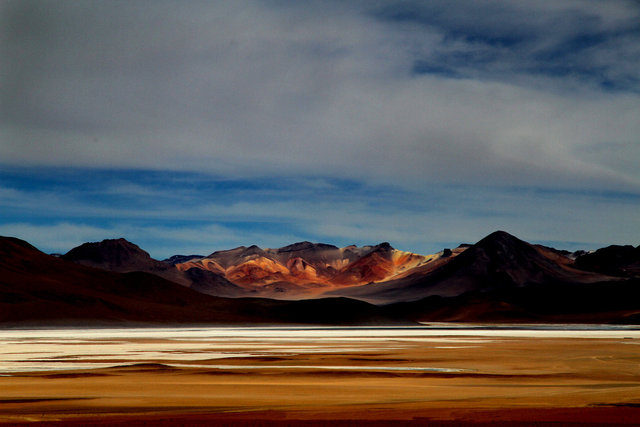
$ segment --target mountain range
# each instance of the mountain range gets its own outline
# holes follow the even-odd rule
[[[181,323],[252,324],[276,323],[357,324],[391,324],[432,321],[581,322],[640,323],[640,246],[610,246],[596,251],[571,253],[525,242],[503,231],[496,231],[473,245],[466,244],[428,256],[394,249],[389,243],[360,247],[354,245],[341,248],[327,244],[302,242],[274,249],[252,246],[216,251],[208,255],[177,255],[163,261],[156,260],[135,244],[122,239],[83,244],[60,256],[46,255],[26,242],[10,237],[0,237],[0,323],[19,324],[132,323]]]

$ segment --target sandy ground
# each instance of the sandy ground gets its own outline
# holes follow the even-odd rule
[[[640,425],[640,339],[528,338],[505,338],[481,340],[475,339],[438,343],[384,341],[361,349],[353,348],[334,353],[331,344],[324,343],[325,352],[303,353],[278,353],[256,357],[240,357],[200,361],[194,366],[167,366],[167,360],[146,360],[111,368],[23,373],[0,377],[0,423],[15,425],[37,421],[46,425],[332,425],[460,425],[540,425],[546,423],[561,425]]]

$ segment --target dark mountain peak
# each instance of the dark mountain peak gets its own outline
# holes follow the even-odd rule
[[[263,251],[260,247],[256,245],[252,245],[248,247],[243,245],[232,249],[222,250],[216,251],[212,253],[209,257],[216,255],[247,255],[249,254],[263,252]]]
[[[199,259],[204,258],[204,255],[174,255],[162,261],[164,262],[173,265],[182,263],[195,259]]]
[[[338,250],[339,248],[337,246],[329,244],[322,243],[319,243],[315,244],[316,249],[317,248],[323,249]]]
[[[306,241],[301,241],[303,242],[299,242],[279,248],[278,251],[279,253],[286,252],[290,252],[310,249],[314,246],[312,242]]]
[[[591,271],[618,276],[635,276],[640,275],[640,245],[636,249],[631,245],[613,245],[596,250],[595,252],[582,254],[576,258],[575,265],[584,270]]]
[[[366,260],[371,260],[371,258],[380,257],[384,259],[390,260],[392,258],[394,249],[388,242],[384,242],[373,246],[364,246],[361,248],[357,248],[351,252],[351,260],[354,261],[357,259],[364,262],[370,262]]]
[[[479,245],[484,242],[499,242],[506,243],[519,242],[523,242],[523,241],[514,236],[507,232],[499,230],[488,235],[484,238],[479,241],[476,245]]]
[[[215,258],[216,256],[233,255],[241,253],[248,248],[245,246],[240,246],[232,249],[223,250],[219,250],[215,251],[207,256],[206,258]]]
[[[476,282],[472,289],[489,289],[498,286],[519,286],[529,283],[555,283],[566,282],[580,279],[549,257],[536,247],[504,231],[497,231],[489,235],[474,245],[467,249],[445,266],[446,270],[470,283]]]
[[[71,250],[62,257],[72,261],[87,261],[95,263],[110,263],[121,264],[134,258],[141,259],[151,259],[150,255],[139,247],[123,238],[117,239],[106,239],[100,242],[93,242],[85,243]]]
[[[248,247],[242,252],[242,256],[259,255],[265,255],[265,251],[263,249],[256,245],[252,245]]]
[[[251,255],[260,254],[260,255],[264,254],[264,250],[256,245],[252,245],[248,247],[244,246],[240,246],[232,249],[223,250],[219,250],[212,253],[205,258],[220,259],[229,259],[239,257],[243,257]]]
[[[160,261],[155,260],[145,251],[136,245],[122,238],[117,239],[107,239],[100,242],[95,242],[85,243],[71,250],[62,256],[61,258],[77,263],[89,266],[118,272],[147,271],[157,269],[166,269],[169,265]]]
[[[28,264],[28,261],[33,261],[38,259],[42,259],[49,256],[39,250],[25,241],[12,237],[0,237],[0,268],[12,265],[18,261],[24,266]],[[0,282],[4,279],[0,273]]]
[[[390,244],[389,242],[382,242],[372,247],[371,253],[372,252],[386,252],[393,251],[394,249]]]
[[[27,242],[23,240],[13,237],[4,236],[0,236],[0,246],[5,247],[17,246],[26,249],[34,250],[38,251],[39,250]]]
[[[299,242],[277,249],[277,253],[296,252],[302,251],[317,250],[325,250],[329,249],[334,250],[339,249],[335,246],[321,243],[314,243],[307,241],[302,241],[304,242]]]
[[[467,251],[475,249],[491,252],[497,254],[501,254],[508,253],[512,255],[515,255],[523,252],[527,254],[532,255],[537,252],[532,245],[504,231],[496,231],[487,236],[474,245],[471,246]]]

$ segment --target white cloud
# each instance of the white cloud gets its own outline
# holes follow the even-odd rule
[[[462,39],[452,44],[444,41],[447,29],[483,30],[490,36],[523,27],[536,43],[529,54],[585,33],[577,19],[549,31],[542,25],[564,17],[591,17],[601,32],[628,24],[623,12],[638,12],[625,2],[597,6],[589,2],[572,2],[559,6],[535,3],[515,3],[504,9],[506,13],[488,16],[501,2],[488,3],[485,9],[468,5],[484,17],[473,24],[468,13],[448,15],[427,25],[377,20],[362,3],[344,7],[334,2],[275,6],[260,2],[196,4],[178,8],[162,2],[154,5],[60,2],[42,15],[29,9],[24,13],[47,24],[36,41],[19,39],[7,45],[9,49],[24,48],[33,63],[19,76],[22,86],[9,78],[4,81],[19,92],[6,105],[13,108],[9,121],[0,126],[0,155],[8,164],[49,165],[195,170],[237,177],[273,175],[325,175],[403,184],[410,189],[416,180],[500,183],[553,186],[560,181],[576,187],[640,188],[640,176],[595,150],[584,156],[584,147],[619,146],[621,158],[638,158],[632,146],[639,134],[640,96],[636,93],[608,93],[580,84],[580,78],[549,79],[519,74],[510,56],[493,65],[502,69],[491,71],[500,81],[481,75],[467,79],[411,75],[412,61],[421,56],[451,55],[479,48],[500,52],[506,49]],[[626,65],[618,54],[613,65],[622,71]],[[612,49],[599,49],[592,55],[613,55]],[[541,16],[526,12],[530,7],[541,8]],[[35,57],[45,47],[49,54]],[[628,35],[630,46],[638,37]]]

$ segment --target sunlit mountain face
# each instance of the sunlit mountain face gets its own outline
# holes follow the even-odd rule
[[[450,261],[466,250],[469,245],[461,245],[453,250],[446,249],[430,256],[394,249],[388,242],[360,247],[353,245],[340,248],[336,246],[322,243],[301,242],[279,248],[261,248],[255,245],[216,251],[207,256],[197,255],[175,255],[163,261],[154,260],[145,250],[122,238],[82,244],[65,254],[61,258],[83,265],[121,273],[144,271],[210,295],[230,297],[256,296],[279,299],[297,299],[316,298],[330,292],[339,292],[343,289],[420,278]]]
[[[273,297],[308,297],[318,295],[330,290],[397,279],[435,262],[444,256],[445,252],[432,255],[422,255],[395,249],[385,242],[374,246],[357,247],[353,245],[340,248],[332,245],[302,242],[275,249],[262,249],[256,246],[244,247],[215,252],[208,256],[177,263],[176,268],[181,271],[190,271],[194,269],[206,270],[221,275],[234,284],[248,291]],[[446,252],[446,256],[455,256],[464,249]]]

